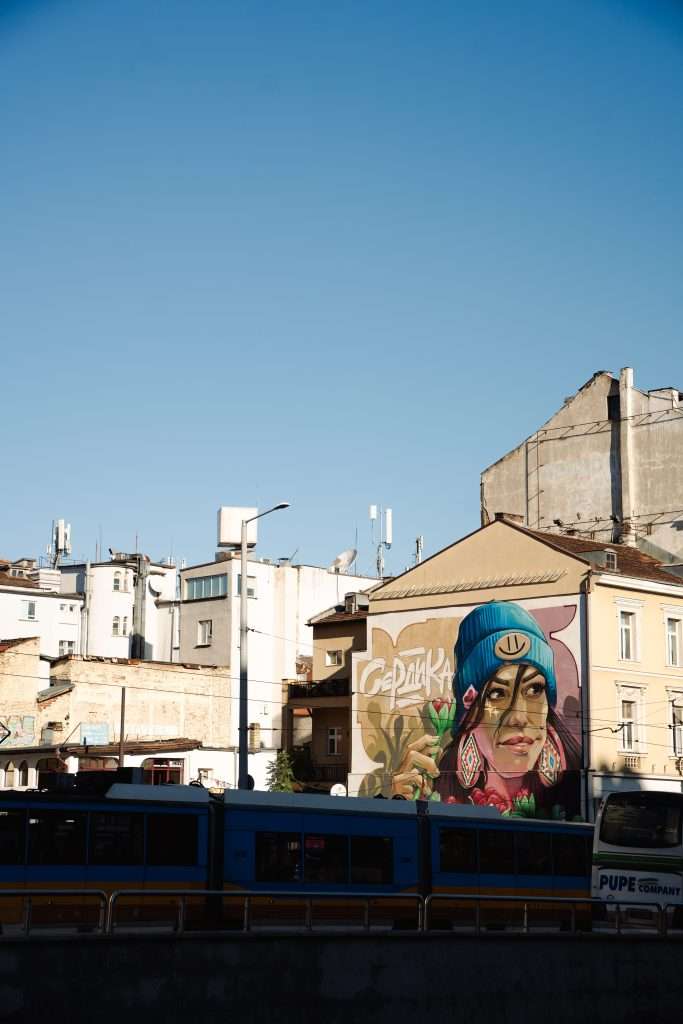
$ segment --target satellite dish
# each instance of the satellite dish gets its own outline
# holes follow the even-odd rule
[[[347,797],[347,792],[346,787],[341,783],[335,783],[330,790],[330,796],[337,797]]]
[[[332,564],[328,567],[328,571],[338,573],[345,573],[357,557],[357,550],[354,548],[349,548],[339,554],[334,560]]]

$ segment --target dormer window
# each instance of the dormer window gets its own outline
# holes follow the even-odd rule
[[[605,553],[605,565],[607,569],[612,570],[617,570],[617,552],[608,549]]]

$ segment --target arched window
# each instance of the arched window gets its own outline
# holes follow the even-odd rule
[[[18,771],[18,785],[21,787],[28,787],[28,779],[29,771],[27,762],[23,761],[20,765]]]
[[[113,591],[121,591],[121,581],[122,583],[121,577],[122,575],[120,571],[115,571],[113,579]]]
[[[15,767],[12,761],[8,763],[6,770],[6,788],[14,788],[15,784],[15,774],[16,776]]]
[[[5,788],[5,765],[0,763],[0,789]]]
[[[120,619],[118,615],[113,618],[112,631],[114,636],[119,636],[120,632]]]

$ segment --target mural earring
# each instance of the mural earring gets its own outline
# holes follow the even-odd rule
[[[566,768],[566,759],[562,743],[557,733],[552,727],[548,726],[546,741],[541,751],[537,765],[539,780],[546,787],[552,787],[559,783]]]
[[[472,789],[483,768],[483,764],[480,752],[473,733],[471,732],[461,739],[458,749],[456,773],[459,783],[466,789]]]

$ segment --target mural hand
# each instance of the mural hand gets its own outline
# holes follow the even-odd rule
[[[439,737],[426,734],[408,744],[398,770],[392,780],[392,795],[399,795],[411,798],[427,798],[433,790],[433,780],[438,777],[440,773],[435,759],[441,748]]]

